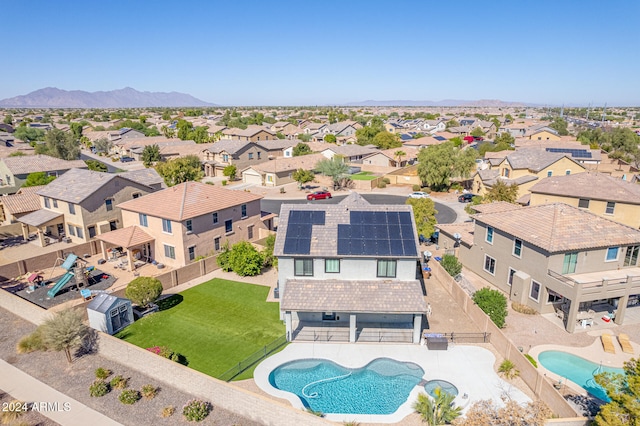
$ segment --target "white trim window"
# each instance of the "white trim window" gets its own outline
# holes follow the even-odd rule
[[[495,272],[496,260],[490,256],[485,254],[484,265],[483,269],[492,275],[495,275]]]
[[[170,220],[166,219],[162,219],[162,224],[163,232],[165,233],[172,234],[172,225]]]
[[[510,287],[513,283],[513,278],[516,272],[517,272],[515,269],[511,268],[509,268],[507,283]]]
[[[175,259],[175,247],[170,245],[164,244],[164,251],[165,257],[172,259]]]
[[[540,283],[537,282],[532,280],[531,283],[529,298],[537,302],[539,302],[541,287]]]
[[[489,226],[487,226],[486,231],[486,236],[485,241],[491,244],[493,243],[494,229],[493,227]]]
[[[522,252],[523,244],[522,240],[515,238],[514,241],[513,251],[512,254],[517,257],[520,258],[522,257]]]
[[[325,259],[325,273],[340,273],[340,259]]]
[[[620,251],[620,247],[608,247],[606,253],[605,262],[614,262],[618,260],[619,253]]]
[[[606,207],[605,214],[612,215],[614,214],[615,208],[615,202],[607,202]]]

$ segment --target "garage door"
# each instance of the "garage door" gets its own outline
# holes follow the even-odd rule
[[[262,176],[256,172],[252,170],[248,170],[244,172],[243,171],[242,177],[243,175],[243,182],[246,183],[254,184],[258,185],[262,185]]]

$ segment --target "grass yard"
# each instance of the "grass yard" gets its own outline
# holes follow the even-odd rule
[[[284,334],[286,329],[279,319],[279,304],[274,302],[266,302],[269,287],[218,279],[214,279],[173,296],[160,302],[161,311],[137,321],[120,332],[116,336],[140,347],[166,346],[186,357],[189,367],[214,377],[218,377],[236,364]],[[253,377],[253,367],[236,378],[241,379]]]
[[[354,180],[366,180],[371,181],[379,177],[375,175],[371,172],[365,171],[355,174],[351,175],[351,179]]]

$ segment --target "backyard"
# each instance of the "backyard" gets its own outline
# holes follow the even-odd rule
[[[279,304],[265,301],[269,291],[268,287],[218,279],[209,281],[158,302],[161,311],[141,319],[120,332],[116,336],[142,348],[165,346],[185,357],[189,367],[216,378],[238,363],[278,338],[284,335],[285,329],[279,318]],[[244,379],[253,377],[253,366],[240,375],[236,379]]]
[[[350,176],[352,180],[373,180],[379,177],[375,175],[371,172],[366,171],[362,171],[362,172],[357,173]]]

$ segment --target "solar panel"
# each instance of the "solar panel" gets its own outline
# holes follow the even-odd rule
[[[309,254],[310,250],[313,225],[324,225],[325,219],[325,211],[294,210],[289,212],[289,218],[283,251],[284,254]]]
[[[583,149],[558,148],[546,148],[546,152],[559,153],[564,153],[569,154],[573,157],[578,158],[592,158],[592,154],[589,150]]]

